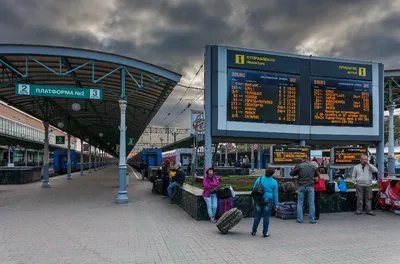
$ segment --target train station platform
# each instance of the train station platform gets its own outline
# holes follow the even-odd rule
[[[41,182],[24,185],[0,185],[0,263],[14,264],[49,263],[81,264],[88,263],[104,264],[111,263],[261,263],[398,263],[400,258],[398,231],[399,216],[388,213],[377,212],[376,217],[364,215],[357,216],[353,213],[324,214],[316,225],[306,224],[298,224],[294,221],[271,219],[269,239],[250,235],[252,219],[243,219],[228,235],[221,235],[215,226],[207,221],[195,221],[178,206],[170,203],[158,195],[151,193],[151,182],[139,180],[140,174],[128,170],[131,178],[128,190],[129,203],[122,205],[116,205],[114,199],[118,189],[118,166],[112,166],[83,176],[75,173],[72,180],[67,181],[65,175],[50,179],[52,188],[46,189],[39,188]]]

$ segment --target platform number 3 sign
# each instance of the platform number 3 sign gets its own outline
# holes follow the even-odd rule
[[[90,99],[100,99],[100,90],[98,89],[90,89]]]
[[[18,94],[21,95],[30,95],[30,85],[26,84],[19,84],[18,87]]]

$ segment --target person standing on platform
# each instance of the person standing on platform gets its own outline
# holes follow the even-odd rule
[[[204,187],[202,195],[205,201],[207,206],[207,210],[210,220],[211,224],[216,222],[215,217],[217,209],[217,204],[218,200],[217,195],[217,190],[220,183],[219,179],[218,178],[214,173],[214,169],[213,168],[209,168],[205,171],[205,175],[203,178],[203,185]]]
[[[161,168],[162,173],[163,189],[163,197],[166,198],[168,197],[168,194],[167,189],[169,185],[170,179],[169,172],[170,174],[170,161],[166,159],[162,165],[162,170]]]
[[[263,228],[262,237],[269,237],[268,228],[269,230],[269,222],[272,209],[275,208],[276,211],[278,207],[278,184],[276,180],[272,177],[275,172],[274,168],[269,167],[265,171],[265,176],[261,176],[254,182],[253,191],[260,183],[263,188],[264,193],[262,198],[259,200],[255,200],[256,214],[254,219],[253,224],[251,235],[254,236],[256,235],[258,226],[263,217]]]
[[[305,196],[308,193],[309,207],[309,220],[312,224],[316,223],[315,216],[315,200],[314,183],[318,181],[318,171],[316,167],[311,163],[309,157],[304,157],[301,163],[295,166],[295,167],[290,173],[291,176],[298,176],[298,192],[297,215],[297,222],[302,224],[303,220],[303,207]]]
[[[315,220],[319,220],[320,212],[320,203],[321,191],[317,190],[314,184],[314,196],[315,214]],[[318,163],[314,161],[312,161],[311,164],[313,164],[317,169],[318,170]],[[318,180],[320,179],[320,174],[318,171]]]
[[[364,200],[365,197],[365,204],[366,214],[374,216],[375,215],[372,211],[372,198],[373,194],[372,187],[373,173],[377,173],[378,169],[374,165],[370,164],[366,155],[362,155],[360,160],[360,164],[356,165],[353,170],[352,176],[352,180],[356,185],[357,208],[356,213],[357,215],[361,215],[363,210]]]

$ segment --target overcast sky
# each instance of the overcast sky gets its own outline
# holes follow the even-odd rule
[[[139,59],[159,65],[183,74],[182,84],[188,85],[203,62],[204,46],[208,44],[221,44],[256,49],[363,60],[383,62],[386,69],[400,68],[400,27],[400,0],[242,0],[81,0],[0,0],[0,43],[9,43],[58,45],[102,50]],[[170,112],[186,89],[178,86],[152,122],[155,125],[168,125],[199,91],[193,90],[188,91],[182,101],[167,120],[163,121],[167,113]],[[189,128],[189,110],[170,125]],[[203,73],[202,70],[193,83],[197,87],[203,87]],[[202,107],[202,98],[194,106]]]

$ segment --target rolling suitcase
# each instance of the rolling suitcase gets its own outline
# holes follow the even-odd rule
[[[154,185],[154,191],[155,193],[162,194],[163,192],[163,180],[161,179],[156,179]]]
[[[234,208],[234,198],[232,197],[228,197],[230,198],[222,199],[218,199],[217,210],[216,217],[218,218],[220,217],[226,212],[233,208]]]

